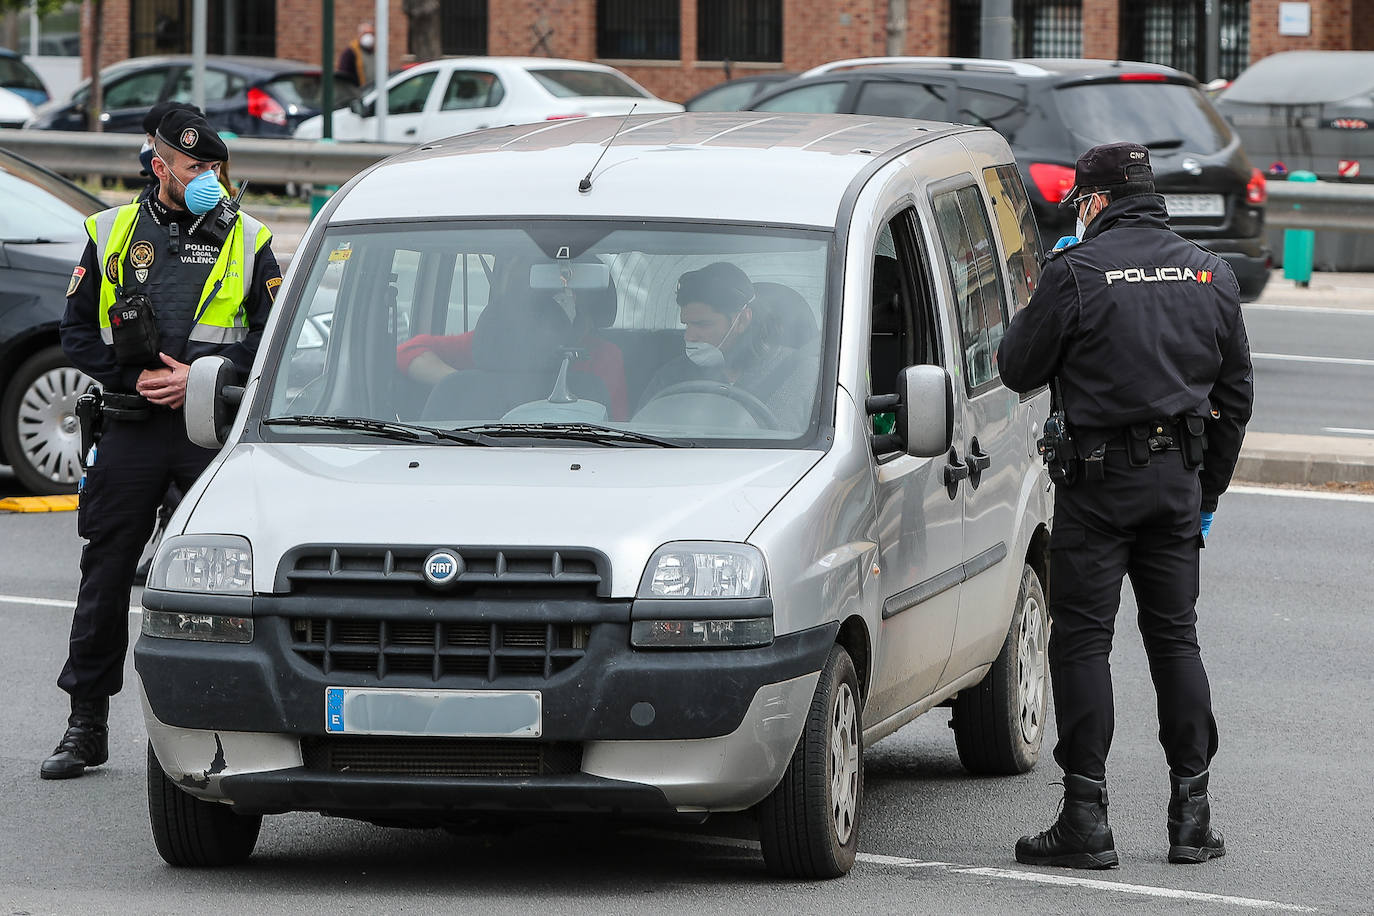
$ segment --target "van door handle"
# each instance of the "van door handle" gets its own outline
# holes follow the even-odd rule
[[[951,499],[956,498],[960,480],[970,477],[970,469],[968,464],[958,461],[957,449],[951,448],[948,457],[948,462],[943,471],[944,482]]]
[[[990,455],[981,451],[981,447],[976,437],[971,440],[968,458],[970,484],[975,490],[980,485],[982,472],[989,468],[991,460]]]

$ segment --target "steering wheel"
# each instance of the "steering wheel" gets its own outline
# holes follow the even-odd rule
[[[722,382],[707,380],[690,380],[674,384],[658,392],[651,398],[650,402],[676,394],[712,394],[729,398],[742,406],[761,427],[776,430],[782,428],[782,423],[773,411],[755,395],[737,386],[728,385]]]

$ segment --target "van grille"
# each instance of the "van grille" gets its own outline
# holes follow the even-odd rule
[[[605,597],[610,589],[609,561],[597,551],[577,548],[464,548],[449,550],[459,558],[460,571],[454,581],[446,586],[445,592],[463,596],[504,595],[536,593],[550,597]],[[293,549],[282,561],[276,590],[296,594],[359,594],[360,587],[403,588],[417,594],[433,594],[433,589],[422,575],[423,564],[434,548],[355,545],[344,546],[310,545]]]
[[[505,739],[457,739],[361,736],[335,737],[312,736],[301,739],[304,768],[315,772],[378,774],[430,777],[527,777],[574,774],[581,771],[582,744],[571,742],[543,743]]]
[[[343,672],[372,674],[381,680],[393,675],[425,675],[436,681],[450,676],[479,677],[493,682],[505,677],[551,677],[568,669],[584,657],[590,633],[590,625],[557,623],[419,622],[378,619],[294,617],[291,621],[292,649],[324,674]]]

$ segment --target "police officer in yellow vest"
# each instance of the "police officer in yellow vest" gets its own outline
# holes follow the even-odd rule
[[[71,696],[71,712],[62,741],[39,769],[44,779],[73,778],[108,759],[108,699],[121,690],[127,641],[129,599],[138,559],[169,483],[188,489],[214,456],[187,439],[182,411],[189,364],[201,355],[224,355],[244,374],[250,369],[281,278],[267,228],[224,197],[217,174],[229,151],[205,119],[188,111],[172,111],[159,123],[153,142],[157,193],[141,201],[102,211],[85,221],[90,241],[69,283],[67,309],[60,328],[62,347],[73,364],[101,384],[100,439],[86,454],[77,531],[87,542],[81,557],[81,577],[67,660],[57,684]]]

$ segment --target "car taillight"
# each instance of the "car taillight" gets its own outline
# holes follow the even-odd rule
[[[1048,203],[1057,204],[1065,197],[1074,186],[1075,172],[1074,168],[1061,165],[1045,163],[1032,163],[1029,167],[1029,173],[1037,189]]]
[[[1254,205],[1260,205],[1265,203],[1267,199],[1267,189],[1265,177],[1261,171],[1253,167],[1250,180],[1246,187],[1246,198],[1248,203]]]
[[[1123,82],[1166,82],[1167,78],[1164,74],[1133,72],[1120,74],[1118,79]]]
[[[266,92],[258,88],[250,88],[247,94],[247,100],[248,112],[250,116],[275,125],[286,126],[288,122],[286,112],[280,104]]]
[[[569,114],[557,114],[547,116],[545,120],[551,121],[567,119],[571,119],[587,117],[587,113],[571,113]]]

